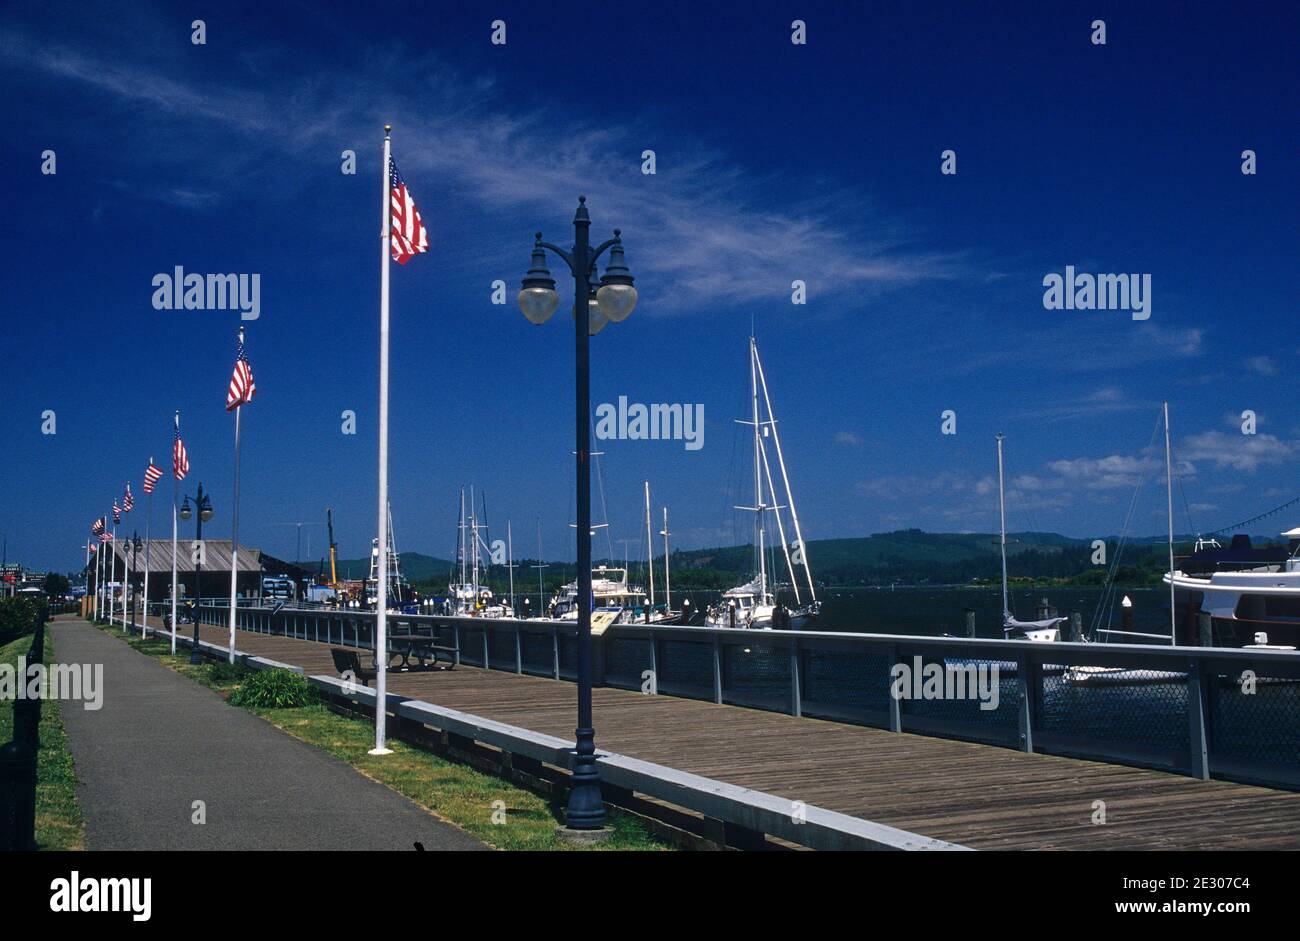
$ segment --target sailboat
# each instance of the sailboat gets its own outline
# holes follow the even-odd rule
[[[1071,665],[1064,669],[1062,677],[1065,682],[1073,684],[1100,685],[1131,685],[1173,683],[1186,682],[1187,674],[1182,672],[1105,666]],[[1167,400],[1162,407],[1166,460],[1166,482],[1168,537],[1168,549],[1170,572],[1174,571],[1173,541],[1172,458],[1168,405]],[[1169,640],[1170,645],[1176,644],[1176,626],[1171,587],[1171,632]],[[1137,635],[1160,639],[1159,635]],[[1122,603],[1131,604],[1126,596]],[[1121,631],[1108,633],[1126,633]]]
[[[447,606],[449,615],[465,617],[511,618],[515,616],[510,603],[503,599],[496,599],[490,589],[480,581],[481,551],[486,551],[491,558],[491,547],[479,532],[487,527],[480,523],[474,504],[473,488],[471,488],[469,510],[467,515],[464,487],[460,493],[460,513],[458,523],[457,560],[460,568],[459,581],[449,582]],[[512,581],[513,579],[513,559],[509,562]]]
[[[1055,642],[1060,640],[1060,626],[1069,617],[1058,617],[1035,621],[1023,621],[1016,619],[1010,608],[1008,588],[1006,550],[1006,533],[1003,444],[1005,436],[999,433],[996,437],[997,445],[1000,530],[1001,578],[1004,635],[1009,639],[1024,639],[1043,642]]]
[[[751,581],[725,591],[719,603],[709,608],[705,620],[707,626],[758,629],[802,629],[821,612],[813,581],[766,382],[755,339],[752,335],[749,340],[751,390],[751,420],[737,420],[753,429],[754,506],[736,507],[754,513],[757,574]],[[770,513],[775,520],[795,605],[789,607],[777,603],[767,568],[767,517]],[[772,473],[768,441],[776,457],[786,504],[780,506]],[[793,542],[789,544],[782,510],[788,510],[792,526]],[[802,566],[806,582],[806,598],[800,587],[796,566]]]

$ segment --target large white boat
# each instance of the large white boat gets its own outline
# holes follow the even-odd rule
[[[738,421],[753,428],[754,505],[736,507],[754,513],[754,543],[756,554],[756,575],[751,581],[725,591],[719,602],[707,610],[705,620],[707,626],[755,629],[803,629],[821,613],[797,514],[769,393],[754,337],[749,339],[749,361],[751,384],[751,419]],[[768,571],[768,516],[775,520],[793,604],[778,603]],[[780,505],[772,470],[773,456],[779,471],[785,503]],[[783,511],[788,511],[793,539],[789,542]],[[797,568],[803,569],[806,590],[801,588]]]
[[[640,623],[661,624],[673,622],[679,614],[651,604],[646,590],[629,582],[628,569],[601,565],[592,569],[593,609],[619,610],[612,623]],[[561,586],[552,599],[546,613],[547,617],[563,620],[577,620],[577,608],[578,586],[575,580]]]
[[[1300,644],[1300,526],[1280,534],[1290,542],[1286,548],[1254,548],[1248,535],[1235,535],[1226,549],[1213,540],[1199,542],[1195,552],[1163,579],[1172,588],[1175,611],[1180,614],[1175,624],[1180,643],[1202,644],[1208,639],[1212,646],[1237,647],[1266,647],[1295,650]],[[1202,636],[1199,614],[1210,615],[1210,637]]]

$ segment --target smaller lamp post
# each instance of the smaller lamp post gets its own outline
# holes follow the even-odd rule
[[[196,522],[196,539],[200,546],[200,551],[195,560],[195,601],[193,615],[193,640],[190,652],[190,664],[201,663],[199,629],[199,604],[201,600],[202,538],[202,524],[212,518],[213,510],[209,497],[204,492],[200,482],[195,499],[195,506],[198,512]],[[188,521],[193,514],[190,503],[190,497],[186,495],[180,513],[181,519]]]

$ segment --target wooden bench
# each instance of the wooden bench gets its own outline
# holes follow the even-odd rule
[[[349,672],[355,681],[366,684],[372,681],[376,676],[376,670],[363,668],[357,651],[338,648],[331,648],[331,653],[334,665],[342,677]]]

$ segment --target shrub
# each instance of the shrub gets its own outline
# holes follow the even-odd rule
[[[315,703],[317,699],[316,691],[303,676],[288,670],[273,669],[256,673],[234,691],[227,701],[238,706],[256,708],[297,708]]]
[[[0,645],[8,643],[22,636],[33,634],[38,626],[47,620],[48,607],[44,599],[36,599],[24,597],[13,597],[0,600]]]
[[[231,664],[227,662],[220,662],[207,665],[207,679],[217,685],[226,685],[239,682],[249,676],[249,669],[241,664]]]

